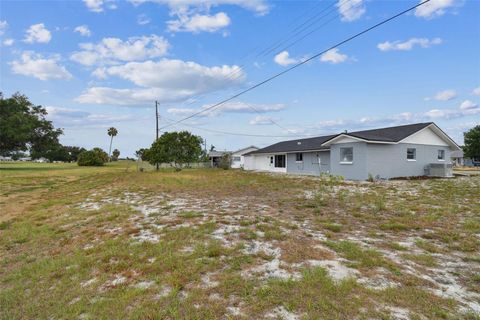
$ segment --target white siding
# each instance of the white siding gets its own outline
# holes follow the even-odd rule
[[[274,164],[270,164],[270,157],[275,155],[265,154],[254,154],[256,155],[252,155],[245,157],[245,164],[244,169],[247,170],[258,171],[281,172],[285,173],[287,172],[287,168],[276,168],[275,169]],[[288,164],[286,161],[286,165],[288,166]]]
[[[427,145],[448,146],[448,145],[445,140],[440,137],[428,127],[427,127],[402,140],[401,143],[418,144]]]
[[[255,148],[251,147],[253,148],[249,148],[243,149],[242,148],[241,153],[232,153],[232,161],[231,167],[234,168],[245,168],[245,156],[242,155],[247,154],[247,153],[258,150],[258,148]],[[240,157],[240,161],[234,161],[233,159],[236,157]]]

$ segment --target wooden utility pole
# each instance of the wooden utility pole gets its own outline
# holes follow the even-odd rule
[[[159,120],[158,105],[158,101],[155,101],[156,111],[156,141],[158,140],[159,136]],[[159,168],[159,164],[157,161],[156,165],[156,169],[158,172]]]

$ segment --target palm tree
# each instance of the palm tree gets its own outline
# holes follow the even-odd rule
[[[108,134],[111,138],[110,146],[109,151],[109,161],[111,161],[111,150],[112,146],[113,138],[114,137],[118,134],[118,130],[114,127],[110,127],[107,132]]]

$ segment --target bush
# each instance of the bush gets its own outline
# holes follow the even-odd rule
[[[231,165],[231,158],[230,154],[226,153],[224,154],[223,154],[220,160],[219,167],[225,170],[226,170],[230,169]]]
[[[105,159],[108,159],[108,154],[106,158],[105,156],[102,152],[106,154],[103,150],[97,150],[100,148],[96,148],[93,150],[81,152],[78,157],[78,162],[77,162],[79,166],[103,166],[104,164],[107,160]]]

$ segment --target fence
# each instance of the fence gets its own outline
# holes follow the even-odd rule
[[[156,170],[156,166],[149,163],[150,162],[144,161],[138,161],[136,162],[137,166],[137,171],[146,172],[150,171],[154,171]],[[187,163],[182,165],[182,169],[187,168],[211,168],[211,162],[198,162],[196,163]],[[164,169],[168,168],[172,168],[174,167],[172,164],[168,163],[161,163],[160,165],[159,163],[159,168]]]

